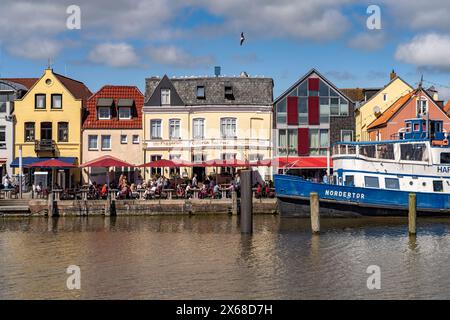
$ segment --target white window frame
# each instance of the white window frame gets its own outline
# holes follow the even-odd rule
[[[160,119],[151,119],[150,122],[150,138],[153,139],[162,139],[162,120]],[[155,123],[159,123],[158,130],[159,135],[158,136],[154,136],[153,133],[153,124]]]
[[[88,135],[88,150],[98,150],[98,135]],[[95,137],[95,148],[92,148],[90,143],[92,138]]]
[[[128,142],[128,135],[126,134],[121,134],[120,137],[120,143],[123,144],[127,144]],[[126,139],[123,139],[124,138]]]
[[[169,139],[181,139],[181,120],[179,119],[169,119]]]
[[[193,139],[204,139],[205,135],[205,119],[203,118],[194,118],[193,121]],[[196,133],[198,133],[199,129],[200,127],[201,129],[201,135],[197,135]],[[201,123],[200,126],[197,122]]]
[[[140,143],[140,139],[139,134],[133,134],[132,137],[132,143],[134,144],[138,144]],[[135,139],[136,138],[138,139]]]
[[[429,109],[428,100],[423,98],[419,98],[416,103],[416,108],[417,116],[426,116],[429,111]]]
[[[7,126],[4,125],[0,126],[0,132],[3,132],[4,134],[4,141],[0,140],[0,149],[6,149],[6,142],[7,138],[6,133],[6,127]]]
[[[101,150],[111,150],[112,141],[111,136],[112,135],[101,135]],[[103,138],[105,137],[109,137],[109,147],[104,147],[103,142]]]
[[[111,107],[107,107],[101,106],[103,107],[98,107],[98,119],[101,120],[110,120],[111,118]],[[102,114],[101,110],[105,110],[107,109],[108,111],[108,117],[103,117]]]
[[[119,107],[119,119],[130,119],[132,118],[131,111],[131,107]],[[125,117],[121,116],[121,111],[123,111],[124,110],[128,110],[129,113],[127,117]]]
[[[161,89],[160,93],[161,95],[161,105],[170,105],[171,103],[171,90],[166,88],[165,89]]]
[[[227,138],[236,138],[238,133],[237,132],[237,118],[233,117],[224,117],[220,119],[220,129],[221,137],[226,139]]]
[[[351,140],[349,141],[353,141],[354,137],[354,135],[353,130],[341,130],[341,139],[340,139],[343,143],[344,141],[344,133],[351,133]]]

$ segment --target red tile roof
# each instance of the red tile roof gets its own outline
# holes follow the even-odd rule
[[[80,99],[83,100],[83,108],[84,106],[85,108],[87,99],[92,96],[92,92],[89,90],[85,84],[81,82],[64,76],[56,73],[54,73],[54,74],[58,79],[71,93],[76,99]]]
[[[38,78],[0,78],[0,80],[5,80],[11,82],[17,83],[22,85],[28,89],[29,89],[40,79]]]
[[[450,116],[450,99],[444,107],[443,106],[443,111],[448,115]]]
[[[142,129],[142,110],[144,103],[144,96],[136,86],[122,86],[106,85],[88,99],[87,104],[87,114],[83,123],[83,129]],[[97,100],[101,98],[111,98],[114,102],[112,106],[114,111],[112,114],[112,118],[107,120],[99,120],[97,116]],[[119,99],[133,99],[135,109],[132,113],[133,118],[129,120],[119,119],[118,115],[117,104]]]

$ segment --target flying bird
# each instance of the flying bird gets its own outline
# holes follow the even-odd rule
[[[242,32],[241,31],[240,42],[241,47],[242,45],[245,40],[244,33]]]

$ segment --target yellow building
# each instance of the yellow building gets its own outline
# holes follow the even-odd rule
[[[272,123],[273,80],[269,78],[249,77],[244,73],[238,77],[205,77],[159,78],[155,77],[146,79],[146,100],[143,111],[144,158],[146,162],[161,159],[179,159],[200,164],[205,161],[218,159],[227,160],[232,159],[252,161],[272,158],[271,129]],[[205,168],[200,166],[180,170],[190,177],[193,173],[197,174],[200,182],[205,176],[214,172],[216,168]],[[261,167],[257,169],[262,179],[270,178],[270,169]],[[231,168],[221,168],[218,172],[231,171]],[[151,173],[156,173],[155,168],[152,172],[146,172],[147,179]],[[157,173],[162,173],[160,168]],[[170,174],[166,170],[165,175]]]
[[[81,132],[83,112],[87,98],[93,93],[81,82],[66,77],[53,72],[53,69],[46,69],[42,76],[21,99],[16,100],[14,112],[15,122],[15,158],[11,166],[15,168],[17,174],[19,158],[21,148],[25,175],[30,172],[25,165],[51,158],[58,158],[63,161],[76,164],[80,164],[81,154]],[[75,183],[80,181],[80,169],[59,170],[55,181],[62,186],[66,186],[71,181]],[[29,182],[34,181],[33,177],[28,176]],[[45,177],[41,182],[46,183]]]
[[[368,141],[370,140],[367,128],[372,122],[402,96],[414,90],[411,86],[393,72],[390,74],[390,82],[370,98],[365,101],[362,101],[360,106],[355,108],[355,141]]]

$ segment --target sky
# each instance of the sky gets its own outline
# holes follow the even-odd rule
[[[144,92],[146,76],[214,76],[214,66],[221,66],[222,75],[233,76],[245,71],[251,76],[266,76],[274,79],[274,99],[312,68],[316,68],[339,88],[362,87],[381,87],[387,84],[392,69],[412,86],[416,86],[423,74],[426,86],[434,85],[439,90],[441,99],[450,99],[450,0],[444,0],[289,0],[95,0],[41,0],[0,0],[0,77],[41,77],[50,57],[54,71],[83,82],[94,92],[107,84],[136,85]],[[72,4],[80,9],[79,30],[67,27],[78,21],[72,11],[67,9]],[[371,27],[378,16],[372,9],[374,4],[379,10],[380,29]],[[239,46],[240,32],[246,34],[244,44]]]

